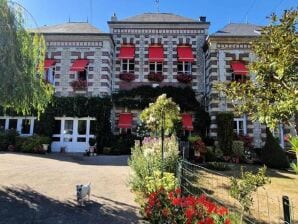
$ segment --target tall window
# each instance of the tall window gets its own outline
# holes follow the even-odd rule
[[[78,71],[77,75],[77,79],[79,80],[86,81],[87,79],[87,73],[86,69],[82,71]]]
[[[182,62],[178,62],[178,73],[191,74],[192,70],[192,64],[193,63],[184,61]]]
[[[234,118],[234,133],[235,133],[239,135],[245,135],[247,134],[246,125],[246,121],[245,117],[241,118]]]
[[[248,79],[249,78],[245,75],[236,74],[232,73],[232,81],[241,82],[246,82]]]
[[[134,73],[134,60],[132,59],[122,59],[121,62],[121,72],[124,73]]]
[[[150,73],[162,73],[163,67],[163,66],[162,62],[150,62],[150,67],[149,65],[150,71]]]

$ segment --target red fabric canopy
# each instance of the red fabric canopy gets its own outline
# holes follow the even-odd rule
[[[44,62],[44,70],[46,71],[51,67],[54,65],[55,65],[56,61],[52,59],[45,59]]]
[[[70,69],[70,71],[84,71],[89,62],[87,59],[78,59],[76,60],[75,60]]]
[[[231,69],[232,69],[234,74],[241,75],[247,75],[249,71],[248,70],[246,66],[243,61],[231,61],[230,63]]]
[[[183,62],[183,61],[188,62],[193,62],[194,60],[194,56],[192,50],[193,49],[189,46],[178,46],[177,49],[178,57],[178,61]]]
[[[131,45],[122,45],[120,49],[119,57],[117,58],[122,59],[134,59],[135,57],[135,47]]]
[[[159,46],[150,46],[149,49],[149,61],[152,62],[163,62],[164,60],[164,51],[162,46],[158,45]]]
[[[184,129],[188,131],[192,131],[193,130],[192,115],[190,114],[185,113],[183,114],[182,115],[182,125]]]
[[[121,113],[119,117],[118,127],[121,128],[131,128],[132,126],[132,114],[130,113]]]

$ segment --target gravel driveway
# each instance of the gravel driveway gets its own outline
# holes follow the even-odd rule
[[[134,201],[134,196],[129,190],[127,185],[128,175],[130,171],[127,165],[127,156],[108,156],[84,157],[81,155],[59,154],[40,155],[5,153],[0,153],[0,223],[7,224],[44,223],[48,224],[65,223],[89,223],[112,224],[141,223],[137,205]],[[77,206],[75,198],[75,185],[79,183],[88,183],[91,182],[92,189],[91,194],[91,200],[82,207]]]

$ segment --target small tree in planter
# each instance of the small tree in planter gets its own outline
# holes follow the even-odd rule
[[[148,76],[148,80],[151,81],[160,82],[164,80],[164,75],[163,77],[162,73],[150,73]]]
[[[131,81],[135,80],[135,75],[132,73],[121,73],[119,77],[120,79],[127,82],[131,82]]]
[[[235,140],[237,141],[233,141],[232,144],[232,148],[233,154],[235,157],[235,162],[238,163],[239,163],[241,157],[242,158],[244,154],[244,142],[239,140]]]

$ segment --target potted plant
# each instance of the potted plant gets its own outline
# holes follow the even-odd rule
[[[96,139],[94,138],[89,138],[89,146],[90,146],[88,151],[87,149],[87,155],[91,156],[95,155],[96,143]]]
[[[179,73],[181,74],[178,74],[176,78],[179,82],[184,83],[190,83],[192,81],[193,77],[192,75],[183,73]]]
[[[48,150],[49,145],[51,142],[51,138],[50,138],[46,136],[41,136],[39,137],[40,139],[40,143],[42,144],[42,148],[44,152],[47,152]]]
[[[135,79],[135,75],[132,73],[121,73],[119,77],[120,79],[124,81],[129,82],[133,81]]]
[[[150,73],[148,76],[148,80],[151,81],[159,82],[163,81],[164,77],[162,74],[163,73]]]

